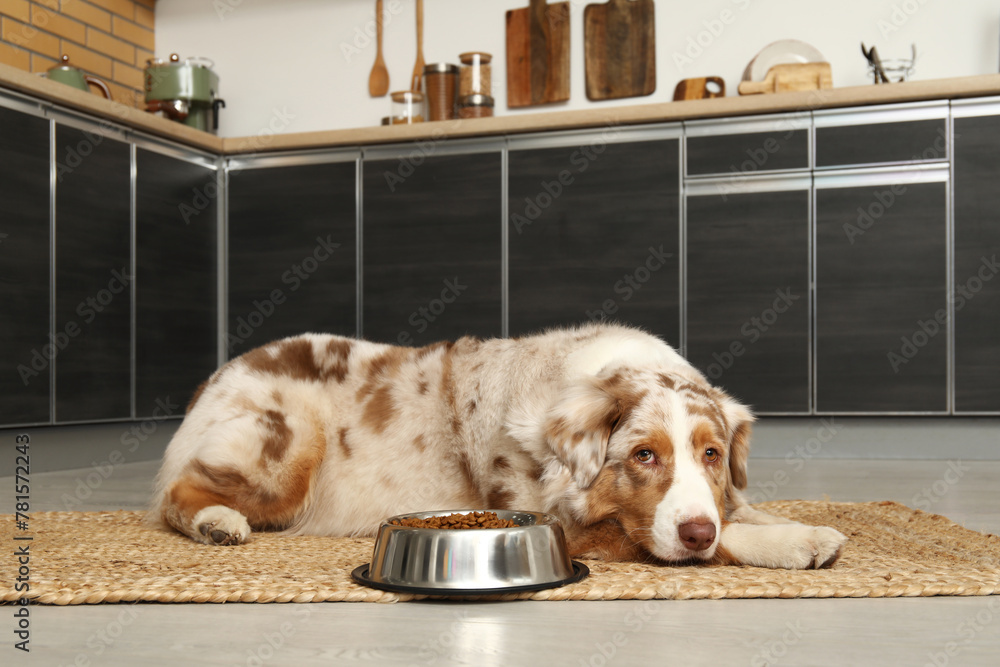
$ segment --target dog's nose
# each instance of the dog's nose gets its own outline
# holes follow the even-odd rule
[[[678,533],[681,541],[685,547],[693,551],[701,551],[711,546],[715,539],[716,535],[716,529],[714,524],[708,517],[697,517],[678,526]]]

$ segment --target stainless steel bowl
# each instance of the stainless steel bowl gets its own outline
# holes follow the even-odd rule
[[[414,528],[392,525],[391,521],[409,518],[421,519],[485,510],[450,510],[399,515],[386,520],[379,529],[371,563],[357,568],[351,573],[355,580],[367,586],[399,592],[439,595],[483,595],[535,590],[560,586],[580,580],[590,572],[585,565],[570,560],[562,527],[554,516],[538,512],[506,510],[486,510],[517,523],[518,527],[489,529],[454,529]]]

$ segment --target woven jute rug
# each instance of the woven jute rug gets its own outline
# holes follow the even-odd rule
[[[145,525],[140,512],[111,512],[53,512],[32,514],[28,533],[17,531],[13,516],[4,516],[0,535],[4,545],[29,546],[28,574],[30,589],[26,596],[16,589],[19,563],[8,555],[0,560],[0,601],[11,602],[25,596],[34,603],[61,605],[128,602],[319,602],[326,601],[393,602],[422,598],[366,588],[351,581],[350,570],[370,561],[373,539],[290,537],[261,533],[240,547],[216,547],[198,544],[181,535]],[[831,569],[807,571],[773,570],[749,567],[709,566],[668,567],[646,564],[585,561],[592,574],[580,582],[559,588],[497,597],[492,599],[569,600],[852,597],[879,597],[999,594],[1000,590],[1000,537],[969,531],[943,517],[910,509],[894,502],[849,503],[784,501],[759,504],[760,509],[810,524],[834,526],[851,538],[840,559]],[[14,541],[15,535],[35,539]]]

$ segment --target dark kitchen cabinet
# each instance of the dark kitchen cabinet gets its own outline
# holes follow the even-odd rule
[[[55,335],[64,341],[55,363],[56,373],[55,422],[127,419],[131,416],[131,211],[131,161],[129,144],[101,135],[57,124],[55,153],[57,169],[56,198],[55,276],[56,280],[55,315]]]
[[[722,195],[708,194],[687,197],[687,356],[712,382],[751,406],[757,413],[808,413],[810,409],[810,264],[809,257],[810,183],[808,177],[796,179],[800,186],[794,189]]]
[[[947,119],[942,118],[892,122],[827,126],[818,126],[815,130],[816,167],[832,167],[886,163],[897,163],[946,160],[948,156]]]
[[[954,408],[956,412],[1000,412],[1000,269],[1000,187],[1000,116],[957,117],[954,122],[954,355]]]
[[[616,321],[642,327],[679,348],[680,321],[679,314],[679,140],[674,138],[618,143],[592,143],[583,138],[568,146],[511,149],[508,161],[509,335],[523,335],[551,327],[594,321]]]
[[[766,131],[731,134],[708,134],[697,136],[689,136],[686,140],[687,176],[695,176],[714,174],[731,174],[746,175],[761,172],[802,169],[809,169],[809,130],[790,127]]]
[[[217,246],[218,231],[216,171],[209,166],[140,148],[137,153],[136,217],[135,417],[179,416],[196,388],[218,366],[218,269]]]
[[[404,158],[365,159],[363,166],[363,279],[363,336],[369,340],[409,345],[417,345],[467,335],[490,337],[502,334],[502,154],[499,150],[449,155],[429,155],[402,149]]]
[[[816,210],[816,410],[821,413],[895,413],[944,412],[948,409],[947,244],[947,182],[918,182],[910,172],[877,182],[869,180],[844,187],[827,187],[817,178]]]
[[[56,352],[50,337],[50,262],[51,248],[50,217],[50,121],[15,110],[0,107],[0,283],[0,425],[49,423],[50,419],[51,360]]]
[[[229,172],[228,275],[228,316],[227,349],[232,357],[271,340],[305,332],[321,332],[355,336],[357,312],[356,284],[357,170],[356,161],[242,169]]]

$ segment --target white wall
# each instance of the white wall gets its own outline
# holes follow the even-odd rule
[[[594,103],[586,99],[583,63],[583,8],[594,0],[571,0],[571,99],[568,103],[517,110],[506,109],[505,78],[505,10],[528,6],[527,0],[425,0],[424,54],[427,62],[458,62],[457,54],[476,49],[494,54],[493,81],[497,115],[669,101],[679,79],[717,74],[726,80],[728,94],[733,96],[745,65],[761,48],[778,39],[797,38],[813,44],[832,64],[835,87],[867,84],[869,80],[859,43],[876,44],[883,58],[909,56],[910,43],[916,43],[919,56],[914,80],[997,73],[1000,43],[1000,3],[990,0],[708,0],[701,2],[656,2],[657,88],[652,96]],[[220,136],[249,136],[270,128],[284,133],[374,126],[391,111],[388,97],[370,98],[366,86],[375,54],[374,38],[364,44],[366,27],[374,34],[374,0],[159,0],[156,4],[156,55],[207,56],[215,61],[227,107],[222,113]],[[408,89],[416,51],[414,0],[385,0],[386,10],[395,12],[385,27],[385,58],[390,74],[390,90]]]

